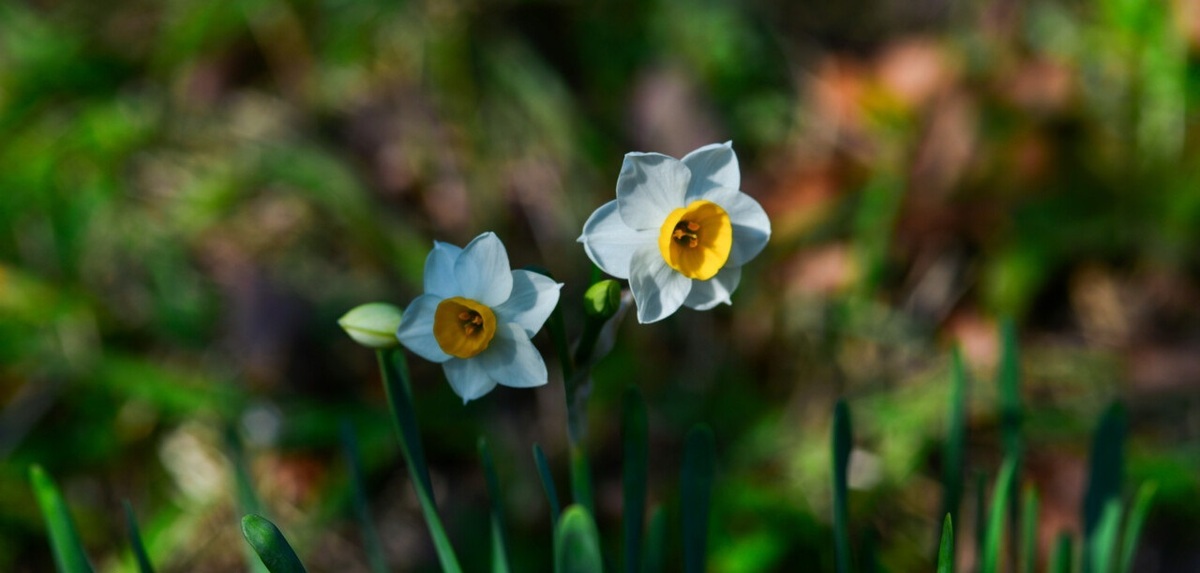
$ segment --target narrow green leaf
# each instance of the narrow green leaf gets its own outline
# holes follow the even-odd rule
[[[1121,573],[1131,573],[1138,542],[1143,527],[1152,504],[1153,499],[1158,486],[1152,482],[1141,485],[1139,489],[1134,502],[1127,517],[1123,537],[1120,564]]]
[[[128,500],[123,500],[123,506],[126,520],[127,532],[130,542],[131,551],[134,556],[136,562],[140,573],[155,573],[144,546],[133,509]]]
[[[940,545],[938,553],[938,558],[937,573],[954,573],[955,569],[955,549],[953,524],[951,515],[947,513],[944,518]]]
[[[1073,555],[1074,551],[1072,538],[1069,533],[1063,532],[1058,535],[1056,545],[1050,563],[1049,573],[1072,573]]]
[[[987,521],[987,511],[986,492],[987,482],[986,475],[981,471],[976,471],[975,476],[975,487],[974,510],[975,520],[974,537],[976,552],[979,555],[986,543]]]
[[[359,523],[364,546],[371,570],[375,573],[387,573],[388,569],[382,547],[370,510],[364,482],[361,457],[356,435],[349,420],[342,420],[341,429],[342,445],[348,469],[354,512]]]
[[[90,573],[92,570],[66,504],[54,482],[40,466],[35,465],[30,468],[30,477],[36,498],[48,528],[53,556],[59,571],[65,573]]]
[[[1014,475],[1020,475],[1023,456],[1023,447],[1021,433],[1024,415],[1020,395],[1020,358],[1017,328],[1012,316],[1002,318],[1001,324],[1001,353],[997,379],[999,398],[999,414],[1005,458],[1014,461]],[[1015,564],[1017,560],[1017,540],[1019,521],[1020,498],[1013,491],[1008,500],[1008,538],[1012,541],[1006,546],[1009,562]]]
[[[951,355],[951,387],[947,433],[943,454],[943,513],[950,515],[952,519],[957,520],[963,489],[963,480],[965,449],[966,421],[966,397],[968,378],[960,349],[955,347]]]
[[[532,449],[539,476],[550,508],[552,529],[556,529],[558,518],[561,512],[557,489],[554,480],[543,451],[538,444],[535,443]]]
[[[690,430],[686,439],[681,480],[681,508],[684,556],[684,572],[689,573],[701,573],[705,571],[707,556],[707,538],[711,497],[715,469],[714,438],[710,429],[703,425],[697,425]]]
[[[1110,404],[1103,414],[1093,437],[1090,461],[1088,484],[1083,502],[1084,536],[1085,541],[1091,537],[1099,523],[1108,500],[1120,496],[1123,484],[1124,458],[1123,450],[1127,427],[1124,409],[1117,402]]]
[[[408,371],[403,352],[398,349],[379,349],[377,353],[387,397],[392,411],[394,424],[400,439],[401,451],[407,466],[428,528],[443,571],[450,573],[458,573],[462,570],[452,545],[446,534],[437,510],[419,436],[418,427],[411,395]]]
[[[1114,497],[1105,504],[1100,521],[1088,542],[1089,561],[1084,573],[1110,573],[1114,562],[1117,548],[1122,508],[1119,498]]]
[[[595,507],[592,492],[590,473],[590,468],[584,448],[580,445],[572,445],[570,449],[571,463],[571,472],[570,476],[574,503],[582,506],[587,509],[589,514],[594,514]]]
[[[306,571],[296,554],[279,529],[270,521],[258,515],[248,514],[242,518],[242,531],[245,539],[258,555],[262,562],[271,573],[302,573]]]
[[[848,516],[848,498],[847,475],[849,460],[852,447],[852,429],[849,411],[844,400],[839,400],[835,407],[834,414],[832,444],[832,460],[834,531],[837,573],[849,573],[851,567]]]
[[[565,510],[559,522],[555,535],[555,573],[602,573],[603,565],[598,535],[594,520],[586,508],[578,505],[572,505]]]
[[[248,465],[243,445],[235,429],[231,426],[226,426],[225,431],[226,448],[229,453],[234,477],[238,508],[242,514],[250,514],[262,512],[261,503],[256,493]],[[244,547],[244,558],[249,569],[254,573],[266,573],[267,569],[249,545]]]
[[[665,552],[667,518],[665,510],[660,506],[656,505],[651,510],[648,525],[642,572],[647,573],[661,573],[664,567],[666,551]]]
[[[636,386],[630,386],[625,393],[622,414],[623,468],[623,512],[624,554],[625,570],[629,573],[636,573],[641,567],[641,546],[646,502],[648,471],[648,426],[646,408],[641,393]]]
[[[1031,485],[1024,489],[1024,505],[1022,513],[1022,572],[1027,573],[1035,573],[1037,560],[1037,529],[1039,517],[1039,500],[1037,492]]]
[[[508,559],[506,551],[507,540],[503,525],[503,510],[499,483],[494,464],[486,439],[481,436],[477,444],[483,468],[491,506],[491,525],[493,554],[493,572],[498,573],[506,573],[509,569]]]
[[[1004,462],[995,484],[990,509],[984,547],[982,552],[981,573],[996,573],[999,569],[1006,519],[1006,509],[1009,505],[1010,496],[1012,492],[1016,462],[1011,457]]]

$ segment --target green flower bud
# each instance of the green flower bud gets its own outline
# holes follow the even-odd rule
[[[377,302],[359,305],[348,312],[338,320],[338,324],[357,342],[365,346],[378,349],[394,347],[399,344],[396,333],[401,321],[402,313],[401,309],[391,304]]]
[[[620,307],[621,287],[617,280],[607,279],[598,282],[590,286],[584,295],[584,309],[588,315],[605,320],[614,315]]]

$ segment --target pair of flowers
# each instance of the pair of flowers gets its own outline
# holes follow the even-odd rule
[[[701,147],[680,160],[657,153],[627,153],[617,182],[616,199],[598,208],[586,222],[580,240],[589,258],[607,274],[629,281],[641,324],[662,320],[683,306],[703,311],[729,301],[740,280],[742,266],[762,250],[770,236],[770,222],[758,202],[741,192],[738,162],[729,142]],[[499,384],[514,387],[533,387],[547,383],[546,365],[530,340],[557,306],[561,284],[534,272],[511,269],[504,245],[493,233],[479,235],[464,248],[437,242],[425,262],[424,291],[404,312],[395,335],[399,342],[425,359],[441,364],[452,388],[465,402],[482,396]]]

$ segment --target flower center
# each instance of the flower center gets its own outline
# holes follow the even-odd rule
[[[685,207],[676,209],[669,214],[660,229],[659,246],[661,254],[669,266],[689,278],[701,280],[708,280],[717,274],[727,261],[732,247],[732,224],[726,211],[717,204],[704,200],[697,200]]]
[[[488,307],[476,301],[461,297],[446,298],[439,303],[435,311],[433,329],[435,339],[443,351],[458,358],[470,358],[485,350],[495,335],[496,321],[493,311]]]

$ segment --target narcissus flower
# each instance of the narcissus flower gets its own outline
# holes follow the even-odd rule
[[[546,366],[530,339],[543,325],[558,302],[561,285],[542,275],[527,270],[511,270],[505,247],[491,232],[478,236],[463,248],[437,241],[426,260],[424,271],[424,293],[413,301],[404,312],[395,336],[405,347],[426,359],[441,364],[452,388],[465,402],[483,396],[499,384],[512,387],[532,387],[546,384],[548,378]]]
[[[741,279],[741,267],[763,249],[770,237],[770,221],[759,203],[739,190],[740,176],[737,158],[729,142],[704,146],[689,153],[681,160],[658,153],[627,153],[617,182],[616,199],[601,206],[589,217],[579,239],[591,260],[610,276],[629,279],[640,323],[658,322],[683,306],[705,311],[721,303],[730,304],[730,296]]]

